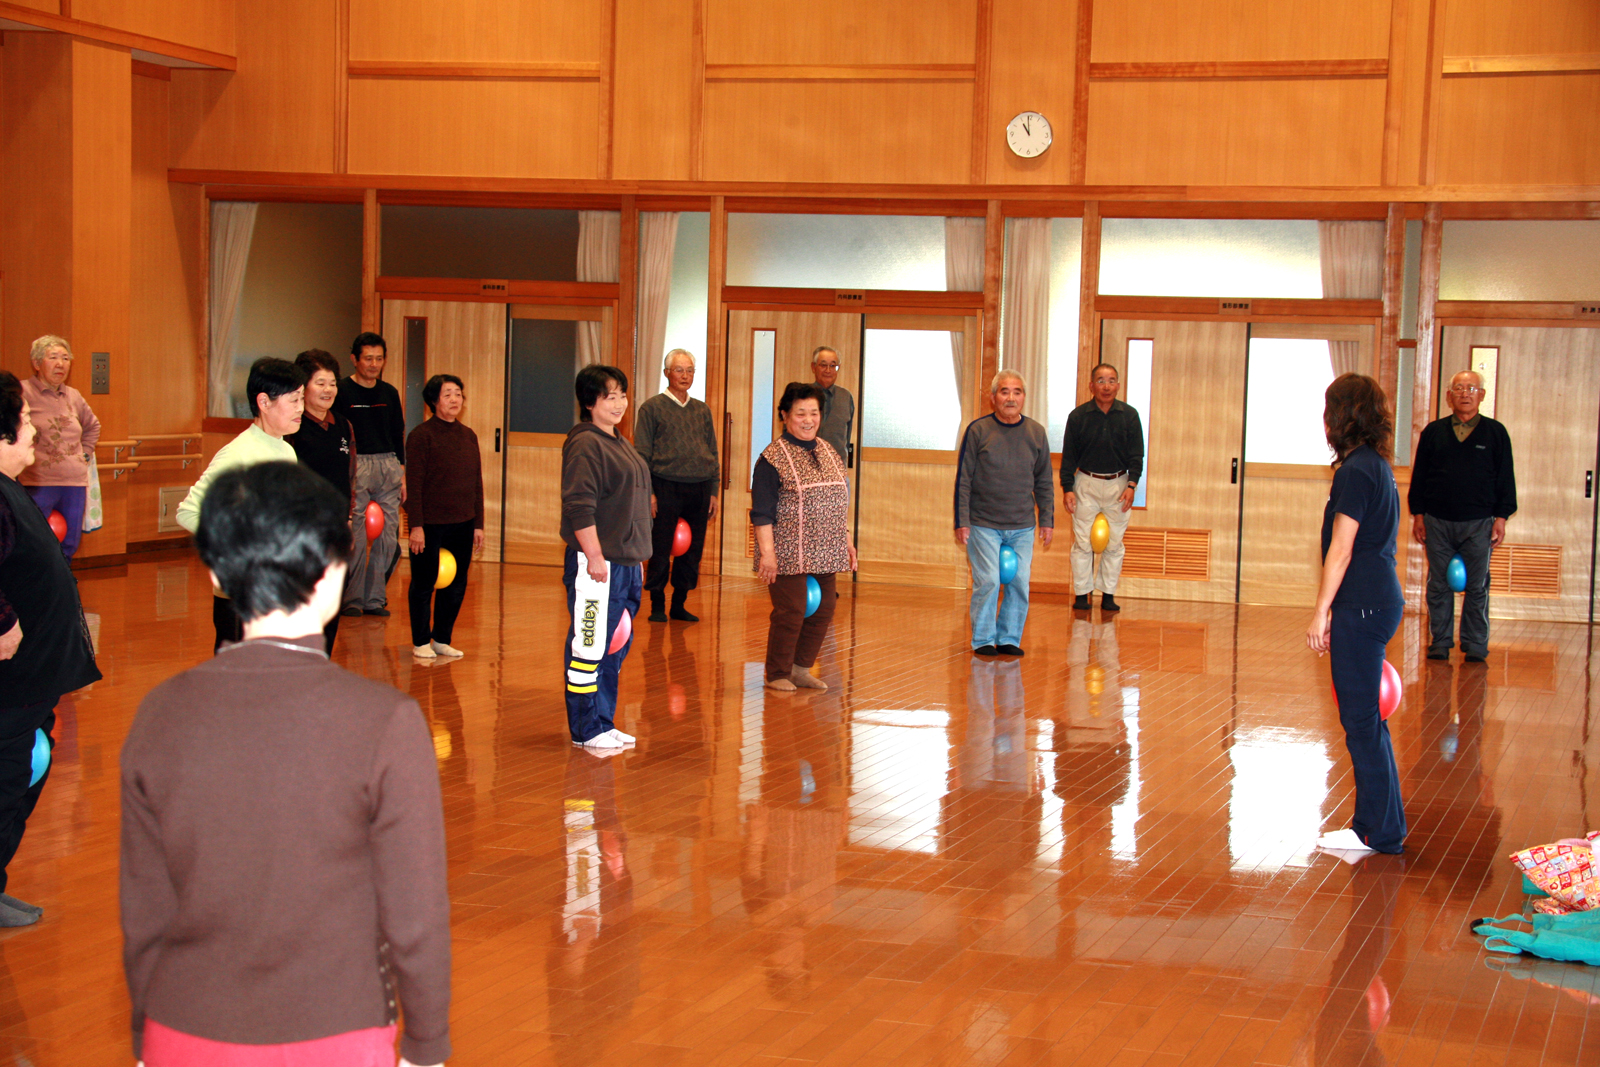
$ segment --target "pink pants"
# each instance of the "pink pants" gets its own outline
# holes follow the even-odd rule
[[[395,1049],[396,1025],[358,1030],[307,1041],[272,1045],[249,1045],[220,1042],[185,1034],[147,1018],[143,1044],[143,1061],[147,1067],[394,1067],[397,1059]]]

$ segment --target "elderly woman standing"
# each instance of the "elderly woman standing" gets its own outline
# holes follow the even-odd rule
[[[1336,457],[1336,469],[1325,511],[1321,536],[1323,573],[1314,615],[1306,635],[1307,646],[1319,654],[1330,653],[1333,682],[1357,788],[1352,826],[1320,838],[1323,848],[1401,853],[1407,829],[1390,732],[1379,711],[1379,694],[1386,646],[1397,630],[1405,603],[1396,573],[1396,545],[1400,511],[1397,488],[1391,466],[1393,423],[1382,388],[1371,377],[1344,373],[1326,390],[1324,420],[1327,440]]]
[[[35,374],[21,385],[38,435],[35,445],[35,460],[18,479],[44,515],[59,511],[66,523],[66,534],[60,543],[61,550],[70,560],[81,542],[89,479],[89,464],[102,427],[80,391],[65,384],[74,359],[68,341],[55,335],[45,335],[32,342],[30,356]]]
[[[849,492],[843,462],[831,445],[817,437],[822,420],[823,390],[815,384],[789,382],[777,407],[785,431],[762,452],[753,472],[751,517],[757,544],[756,572],[769,585],[772,604],[765,670],[767,687],[789,693],[799,688],[827,689],[826,683],[810,674],[829,628],[837,602],[836,573],[856,570],[857,556],[848,521]],[[815,578],[821,590],[820,604],[810,617],[805,616],[808,577]]]
[[[15,479],[35,460],[35,431],[23,387],[11,373],[0,371],[0,927],[28,926],[38,921],[42,910],[6,894],[6,868],[20,844],[28,820],[48,779],[48,769],[34,782],[32,756],[39,736],[50,746],[57,701],[67,693],[100,679],[74,578],[49,526]]]
[[[407,490],[404,504],[410,523],[409,545],[411,581],[408,599],[414,655],[419,659],[458,658],[464,654],[450,645],[454,624],[464,600],[471,559],[484,545],[484,498],[481,456],[475,433],[458,420],[464,406],[464,385],[457,375],[432,375],[421,394],[432,415],[407,436]],[[435,595],[441,549],[450,550],[456,565],[454,579]]]

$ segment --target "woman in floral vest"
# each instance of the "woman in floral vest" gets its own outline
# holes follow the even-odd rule
[[[843,462],[835,450],[816,436],[821,423],[822,390],[813,383],[789,383],[777,407],[785,431],[764,450],[753,472],[751,517],[757,544],[756,573],[768,584],[773,605],[765,666],[766,686],[789,693],[799,688],[826,689],[827,684],[810,673],[832,621],[837,599],[836,574],[856,569],[857,556],[848,523],[849,490]],[[810,616],[806,616],[807,578],[814,578],[821,589],[820,604]]]

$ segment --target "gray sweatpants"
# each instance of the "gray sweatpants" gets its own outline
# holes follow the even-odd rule
[[[344,590],[343,606],[371,610],[387,606],[386,584],[398,561],[399,504],[404,477],[404,469],[393,452],[368,455],[358,453],[355,495],[356,524],[354,542]],[[384,531],[369,545],[365,537],[364,522],[365,510],[369,501],[376,501],[385,513]]]
[[[1453,647],[1455,594],[1450,591],[1446,572],[1453,556],[1460,554],[1466,569],[1467,577],[1460,628],[1460,646],[1465,655],[1486,656],[1489,631],[1488,606],[1490,543],[1494,520],[1490,518],[1465,521],[1448,521],[1425,515],[1426,547],[1429,569],[1426,596],[1430,627],[1429,653],[1446,653]]]

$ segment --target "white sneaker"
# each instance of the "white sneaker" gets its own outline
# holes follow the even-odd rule
[[[1365,844],[1356,832],[1351,827],[1323,835],[1319,838],[1317,844],[1319,848],[1334,851],[1355,851],[1368,852],[1375,851]]]
[[[614,728],[611,732],[627,744],[631,744],[636,743],[636,737]]]
[[[431,650],[438,656],[448,658],[459,658],[465,655],[463,652],[445,643],[438,641],[431,642]]]
[[[418,645],[413,647],[413,654],[415,658],[423,660],[432,660],[438,657],[432,645]]]
[[[582,742],[574,742],[581,747],[591,749],[621,749],[626,743],[617,736],[615,731],[606,731]]]

